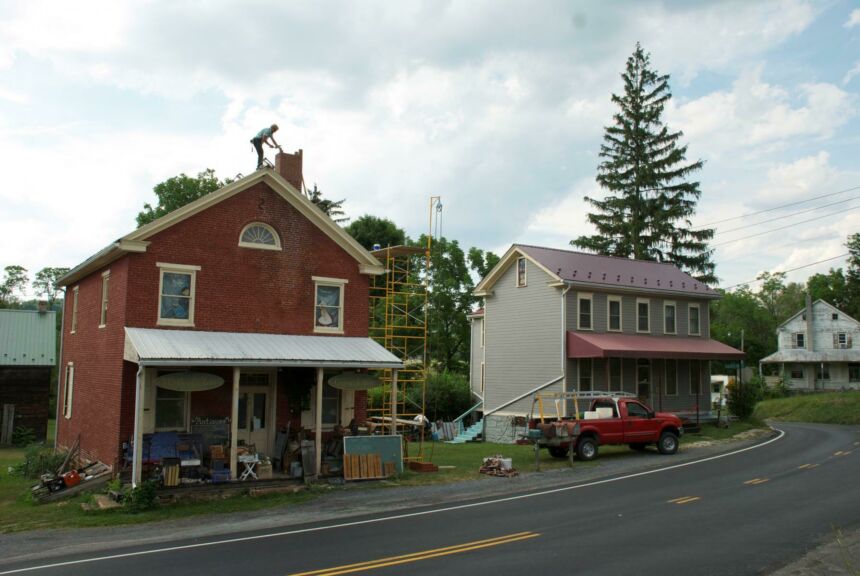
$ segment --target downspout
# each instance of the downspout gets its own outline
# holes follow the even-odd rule
[[[54,454],[57,450],[58,431],[60,422],[61,400],[61,380],[64,376],[63,363],[63,349],[65,328],[66,316],[66,304],[67,306],[66,290],[64,289],[62,318],[60,328],[60,342],[59,357],[57,360],[57,396],[55,408],[55,424],[54,447]],[[62,382],[63,386],[67,383]]]

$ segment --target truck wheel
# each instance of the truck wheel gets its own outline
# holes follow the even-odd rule
[[[661,454],[673,454],[677,452],[678,448],[678,436],[671,432],[667,431],[662,433],[658,442],[658,449]]]
[[[569,447],[557,446],[549,446],[548,449],[549,453],[552,457],[562,459],[567,457],[569,451]]]
[[[582,461],[589,461],[595,459],[598,453],[598,444],[593,438],[587,437],[579,440],[577,444],[576,451],[578,458]]]
[[[632,450],[639,451],[645,451],[648,444],[644,443],[632,443],[628,445]]]

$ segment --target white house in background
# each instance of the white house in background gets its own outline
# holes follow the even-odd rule
[[[778,351],[762,359],[760,364],[779,364],[783,381],[790,389],[805,390],[825,390],[860,389],[860,322],[821,299],[812,303],[808,296],[805,309],[798,312],[777,328]]]

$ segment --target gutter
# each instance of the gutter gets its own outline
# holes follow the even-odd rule
[[[60,342],[59,357],[57,360],[57,396],[55,406],[55,424],[54,447],[54,454],[57,450],[58,429],[60,424],[61,396],[61,381],[64,377],[65,373],[63,369],[64,336],[65,332],[66,312],[67,302],[66,293],[66,289],[63,289],[63,311],[60,329]],[[63,381],[62,384],[66,385],[67,383]]]

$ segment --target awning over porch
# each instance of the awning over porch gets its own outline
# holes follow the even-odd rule
[[[403,367],[402,362],[371,338],[331,336],[316,336],[150,329],[125,327],[126,336],[124,359],[145,366],[164,366],[171,365],[194,366],[245,366],[249,367],[272,366],[302,366],[322,368],[337,368],[398,369]]]
[[[744,353],[720,342],[708,338],[690,337],[669,337],[645,335],[569,332],[567,334],[567,358],[655,358],[678,359],[729,360],[742,359],[746,357]]]
[[[804,349],[784,349],[776,352],[760,360],[761,364],[778,363],[830,363],[834,362],[845,363],[849,363],[860,362],[860,350],[854,349],[839,349],[815,351],[811,351]]]

